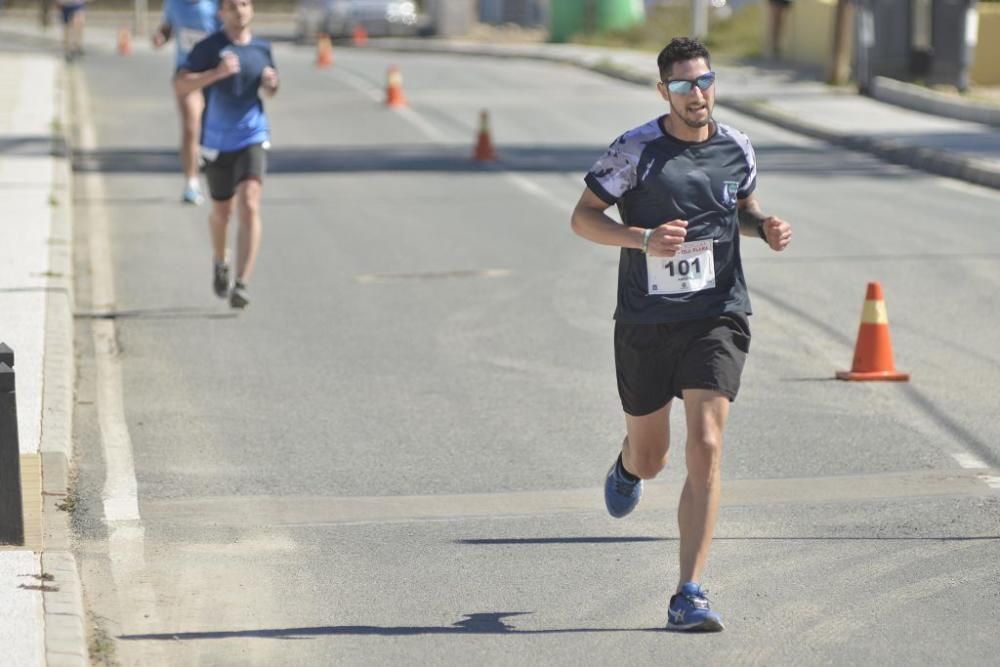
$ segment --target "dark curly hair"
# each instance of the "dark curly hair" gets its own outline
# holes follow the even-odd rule
[[[686,37],[675,37],[666,45],[658,55],[657,62],[661,79],[665,80],[670,76],[674,63],[701,58],[705,59],[706,64],[710,67],[710,55],[708,49],[697,39]]]

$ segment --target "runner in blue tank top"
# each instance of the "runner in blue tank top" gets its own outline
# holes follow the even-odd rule
[[[643,479],[653,479],[666,465],[670,434],[669,415],[673,397],[683,399],[687,430],[686,452],[687,477],[679,502],[679,575],[676,591],[668,603],[668,630],[722,631],[722,617],[712,609],[700,583],[706,567],[720,500],[722,439],[731,401],[735,400],[750,342],[750,305],[740,254],[741,237],[760,238],[774,251],[784,250],[792,237],[789,223],[763,213],[754,195],[757,182],[756,158],[745,134],[713,120],[715,81],[707,49],[697,40],[677,37],[658,54],[658,90],[670,111],[618,137],[585,177],[584,191],[571,217],[574,231],[591,242],[621,247],[614,342],[616,372],[627,435],[605,481],[605,503],[610,514],[618,519],[630,513],[640,500]],[[604,213],[611,205],[618,205],[622,224]]]
[[[164,0],[162,22],[152,37],[153,47],[160,48],[173,37],[175,44],[175,70],[184,63],[195,44],[220,28],[217,0]],[[182,202],[197,205],[203,202],[198,176],[198,150],[200,135],[201,118],[205,104],[202,91],[198,90],[185,95],[175,94],[181,121],[181,159],[185,180]]]
[[[260,203],[263,177],[266,170],[266,152],[270,138],[269,124],[259,92],[272,96],[277,92],[279,82],[269,43],[253,37],[249,28],[254,12],[251,0],[222,0],[219,12],[224,28],[195,45],[175,77],[175,87],[179,95],[206,89],[206,107],[202,125],[201,152],[212,201],[210,227],[213,250],[213,289],[220,298],[228,297],[231,307],[244,308],[249,304],[248,284],[258,254],[261,234]],[[230,289],[230,269],[227,257],[227,229],[234,205],[238,203],[239,225],[235,282]]]

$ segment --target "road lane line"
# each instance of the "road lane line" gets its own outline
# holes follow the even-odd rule
[[[97,373],[96,385],[98,397],[97,406],[106,471],[103,499],[105,521],[139,521],[139,514],[132,442],[125,419],[120,358],[114,320],[94,317],[92,327]],[[115,306],[115,290],[107,211],[97,203],[105,199],[103,181],[99,175],[86,179],[87,189],[91,191],[89,201],[94,202],[88,214],[92,309],[96,312],[112,311]],[[90,98],[86,87],[78,72],[73,78],[81,149],[89,152],[97,149],[96,132],[90,116]]]
[[[500,162],[495,173],[501,174],[510,182],[526,193],[535,197],[562,212],[568,217],[573,205],[572,201],[559,198],[541,186],[520,174],[503,168]],[[428,139],[437,143],[454,144],[456,140],[447,136],[412,108],[405,107],[394,110]],[[385,91],[373,85],[371,81],[348,69],[340,68],[337,72],[347,84],[379,103],[383,102]]]
[[[958,462],[960,466],[966,469],[987,469],[989,466],[973,454],[959,452],[961,453],[952,453],[952,457]]]
[[[158,623],[157,597],[146,573],[144,534],[139,508],[132,442],[125,417],[121,359],[114,319],[93,318],[91,322],[96,370],[96,404],[105,468],[105,481],[102,493],[104,521],[108,528],[108,555],[119,609],[124,617],[117,620],[122,628],[156,628]],[[100,203],[106,200],[103,178],[99,173],[82,177],[78,192],[85,193],[88,204],[86,217],[88,228],[91,298],[91,309],[97,313],[113,311],[115,307],[115,288],[107,209]],[[96,131],[90,113],[91,105],[88,91],[80,70],[74,70],[72,77],[74,108],[77,121],[79,147],[84,151],[95,151],[98,146]],[[145,651],[145,658],[164,658],[162,647],[154,646]]]
[[[410,107],[397,107],[392,110],[422,132],[430,140],[441,143],[453,143],[437,128]],[[376,86],[366,78],[348,69],[341,68],[336,71],[344,82],[380,104],[384,104],[385,90]]]

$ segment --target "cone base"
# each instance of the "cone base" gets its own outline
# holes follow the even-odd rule
[[[854,372],[856,371],[840,371],[836,372],[836,379],[851,381],[893,381],[904,382],[910,380],[910,374],[896,371]]]

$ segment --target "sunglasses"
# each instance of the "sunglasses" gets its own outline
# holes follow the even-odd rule
[[[696,85],[700,90],[706,91],[714,84],[715,78],[715,73],[710,71],[692,80],[682,79],[674,79],[662,82],[672,94],[686,95],[690,94]]]

